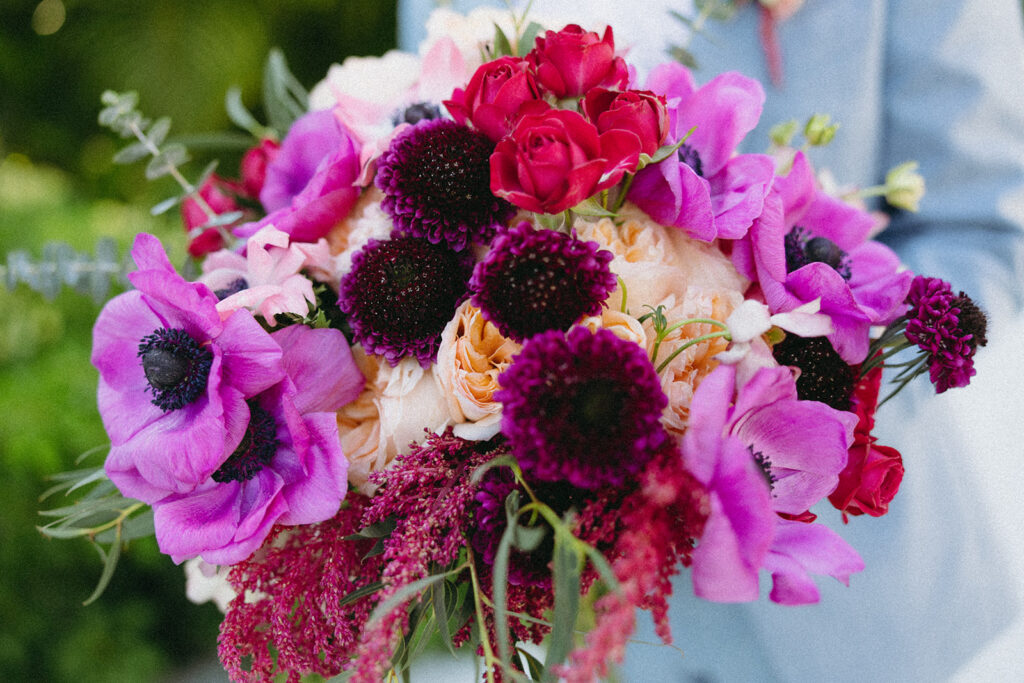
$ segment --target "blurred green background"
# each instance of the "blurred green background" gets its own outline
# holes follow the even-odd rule
[[[99,236],[112,236],[126,251],[136,231],[160,235],[176,264],[184,262],[184,236],[176,213],[156,219],[147,209],[176,190],[168,179],[148,184],[140,166],[114,167],[109,159],[122,142],[96,124],[100,94],[104,89],[138,90],[143,113],[173,118],[172,135],[231,130],[223,105],[226,88],[240,85],[247,105],[258,115],[263,62],[270,47],[281,46],[297,78],[309,88],[322,78],[330,64],[352,54],[380,54],[395,41],[395,0],[186,1],[163,0],[0,0],[0,255],[24,248],[37,256],[46,241],[61,240],[89,253]],[[99,558],[86,541],[48,541],[37,532],[39,499],[48,475],[73,468],[77,455],[107,441],[95,406],[96,373],[88,362],[91,325],[100,308],[88,298],[66,290],[52,303],[23,287],[11,293],[0,286],[0,307],[8,312],[0,331],[0,677],[4,681],[165,681],[190,679],[196,663],[214,658],[219,614],[211,604],[196,606],[185,600],[183,571],[157,552],[153,539],[133,543],[122,559],[109,589],[96,604],[82,607],[101,572]],[[221,171],[232,173],[239,151],[207,150],[222,159]],[[188,168],[194,177],[203,166],[195,161]]]

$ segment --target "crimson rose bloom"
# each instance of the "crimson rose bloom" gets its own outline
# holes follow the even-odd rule
[[[263,138],[258,145],[248,150],[242,158],[240,165],[241,180],[246,196],[257,199],[265,181],[267,165],[274,160],[280,148],[280,144],[272,139]]]
[[[199,188],[199,195],[216,214],[230,213],[241,209],[235,198],[246,194],[242,185],[212,173]],[[220,249],[224,247],[224,241],[220,231],[215,226],[203,230],[197,235],[190,238],[187,249],[190,255],[197,258]],[[181,210],[183,226],[187,233],[209,222],[210,218],[205,211],[194,198],[190,197],[182,201]]]
[[[664,97],[657,95],[650,91],[629,90],[625,91],[616,91],[603,88],[595,88],[588,91],[582,102],[582,111],[586,118],[596,125],[600,133],[615,129],[627,130],[637,135],[640,141],[642,153],[653,155],[666,139],[669,125],[669,118]]]
[[[552,109],[543,113],[522,116],[510,135],[499,141],[490,159],[492,192],[525,210],[553,214],[562,212],[589,197],[616,184],[624,173],[634,171],[639,160],[640,148],[637,135],[618,129],[601,133],[581,115],[573,111]]]
[[[847,465],[840,474],[838,486],[828,498],[834,507],[843,512],[844,522],[848,515],[857,516],[863,514],[878,517],[887,513],[889,504],[898,491],[904,472],[901,455],[895,448],[876,445],[876,438],[871,435],[883,368],[879,367],[870,372],[856,385],[854,397],[855,408],[859,421],[855,431],[855,439],[848,451]]]
[[[468,122],[496,142],[513,129],[524,104],[534,102],[542,108],[549,106],[542,101],[540,90],[530,63],[523,58],[506,56],[484,64],[478,68],[470,80],[465,90],[455,89],[451,100],[443,102],[452,116],[459,124]]]
[[[607,27],[602,38],[597,33],[585,31],[578,25],[572,24],[557,32],[550,31],[536,38],[536,46],[526,57],[534,64],[539,84],[559,99],[579,97],[598,86],[621,88],[628,83],[628,70],[623,58],[615,56],[615,52],[612,27]]]

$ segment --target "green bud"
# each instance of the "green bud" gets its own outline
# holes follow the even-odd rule
[[[893,168],[887,173],[885,180],[885,199],[891,206],[912,211],[918,211],[919,203],[925,192],[925,181],[922,175],[917,172],[919,164],[913,161],[907,161]]]
[[[807,122],[804,129],[804,135],[808,143],[813,146],[823,146],[828,144],[834,137],[839,127],[838,123],[834,124],[830,124],[831,118],[829,114],[814,114]]]
[[[771,128],[769,134],[772,144],[779,147],[789,147],[798,130],[799,124],[795,118],[790,120],[778,123]]]

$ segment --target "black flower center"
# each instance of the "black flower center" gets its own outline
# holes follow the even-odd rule
[[[987,315],[975,304],[971,298],[961,291],[958,297],[953,300],[952,305],[959,309],[957,327],[961,332],[972,335],[967,342],[972,349],[987,345]]]
[[[137,354],[141,359],[143,369],[153,395],[152,403],[166,412],[179,409],[193,402],[205,391],[213,357],[212,351],[198,343],[183,329],[160,328],[141,339]]]
[[[800,226],[795,226],[785,237],[785,249],[787,268],[787,272],[792,272],[811,263],[824,263],[839,273],[844,279],[849,280],[851,276],[847,254],[841,248],[828,238],[812,235],[807,229]]]
[[[594,434],[609,430],[609,426],[618,424],[621,420],[628,394],[617,382],[609,378],[594,378],[584,383],[579,387],[573,406],[573,424],[585,434]]]
[[[248,403],[250,410],[249,424],[241,442],[231,455],[211,477],[219,483],[226,483],[230,481],[246,481],[252,478],[266,466],[270,464],[280,445],[277,436],[277,425],[273,416],[251,399]]]
[[[824,337],[814,337],[806,338],[788,333],[785,338],[773,347],[773,356],[780,365],[799,367],[801,372],[796,384],[799,399],[819,401],[839,410],[848,411],[851,407],[851,400],[857,373],[838,354],[829,340]]]
[[[217,297],[221,301],[248,288],[248,282],[243,278],[238,278],[231,282],[223,288],[214,291],[214,293]]]
[[[699,176],[704,177],[701,158],[697,150],[685,143],[679,148],[677,153],[680,161],[688,166]]]
[[[747,446],[755,462],[761,471],[768,485],[770,490],[773,490],[777,479],[772,471],[770,458],[761,452],[753,450],[753,446]]]
[[[438,105],[428,102],[417,102],[401,110],[396,111],[392,119],[393,122],[396,126],[402,123],[406,123],[414,125],[422,121],[428,120],[432,120],[441,118],[441,111]]]

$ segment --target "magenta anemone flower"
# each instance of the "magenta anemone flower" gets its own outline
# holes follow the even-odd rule
[[[670,127],[666,144],[674,144],[694,129],[676,154],[637,173],[629,193],[629,199],[659,223],[678,227],[695,239],[711,241],[717,238],[737,239],[743,236],[760,213],[773,181],[774,164],[767,155],[736,154],[736,148],[745,135],[755,127],[761,113],[765,95],[759,83],[736,73],[725,73],[698,89],[689,71],[681,65],[669,62],[653,69],[646,85],[649,90],[665,97],[669,113]]]
[[[217,470],[192,491],[170,495],[154,503],[154,520],[159,548],[177,563],[198,555],[211,564],[234,564],[245,559],[262,544],[273,525],[311,524],[331,518],[338,510],[347,488],[347,461],[340,448],[335,411],[359,395],[363,385],[363,376],[355,365],[342,332],[292,325],[271,335],[284,351],[285,379],[248,401],[248,423],[243,437],[232,445]]]
[[[619,486],[639,473],[667,439],[659,418],[668,401],[645,351],[635,343],[621,339],[607,329],[598,329],[594,334],[584,327],[575,327],[567,334],[555,329],[532,336],[498,380],[502,388],[494,397],[503,404],[502,432],[507,438],[514,456],[526,475],[542,481],[566,481],[579,488],[593,489],[606,485]]]
[[[360,191],[356,184],[360,173],[359,144],[331,112],[319,111],[305,115],[294,123],[275,158],[268,166],[260,198],[269,215],[258,221],[242,225],[234,231],[237,236],[246,238],[270,224],[288,234],[292,241],[313,242],[325,235],[346,216],[358,198]]]
[[[99,370],[98,407],[112,445],[106,464],[107,474],[124,495],[151,503],[172,493],[186,493],[210,476],[222,464],[225,444],[240,442],[250,413],[245,401],[280,381],[284,374],[279,346],[246,310],[237,311],[222,322],[216,309],[217,297],[203,284],[186,282],[172,267],[158,240],[150,234],[139,234],[131,252],[139,269],[128,276],[137,289],[114,297],[102,310],[93,329],[92,364]]]
[[[786,605],[812,604],[819,601],[820,593],[811,575],[829,575],[848,586],[850,574],[862,571],[865,566],[860,555],[834,531],[828,527],[817,523],[807,523],[777,518],[774,539],[763,566],[772,575],[773,585],[769,597],[774,602]]]
[[[862,362],[868,353],[870,326],[889,324],[903,312],[903,303],[913,277],[909,271],[901,271],[898,257],[886,246],[868,239],[875,220],[866,212],[827,195],[816,187],[812,169],[802,153],[797,153],[789,175],[777,177],[772,193],[765,200],[764,210],[745,237],[734,245],[733,260],[738,270],[747,277],[757,280],[772,313],[789,311],[820,297],[820,310],[832,319],[834,331],[827,337],[844,361],[853,364]]]

